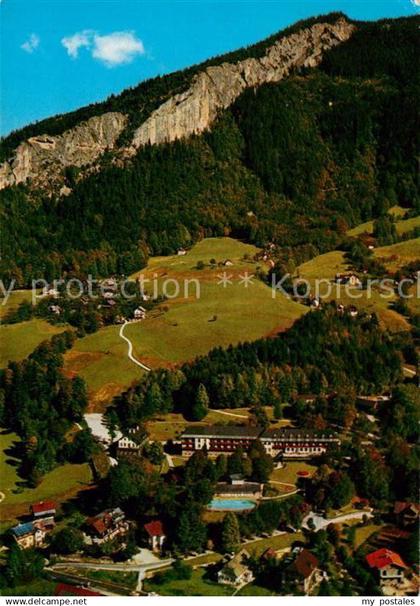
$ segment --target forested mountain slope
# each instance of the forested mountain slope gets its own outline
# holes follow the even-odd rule
[[[177,74],[143,84],[110,100],[62,117],[53,118],[13,134],[3,142],[6,155],[25,137],[46,133],[59,135],[88,117],[103,121],[104,111],[117,110],[125,115],[113,140],[115,151],[106,151],[95,166],[82,174],[78,167],[68,166],[65,173],[66,195],[51,194],[22,184],[2,190],[3,234],[2,279],[16,278],[18,285],[27,285],[33,277],[55,278],[63,274],[94,275],[132,272],[144,265],[149,254],[168,254],[205,236],[232,235],[263,246],[272,240],[282,246],[314,245],[322,252],[338,245],[348,227],[380,215],[396,203],[409,208],[418,204],[418,184],[416,180],[418,82],[418,18],[352,24],[341,16],[334,15],[300,25],[285,33],[292,36],[322,23],[330,29],[339,22],[340,40],[336,37],[321,54],[312,48],[284,73],[280,81],[247,87],[229,105],[220,104],[216,115],[202,133],[159,145],[143,145],[133,150],[132,141],[139,123],[133,109],[137,103],[143,108],[142,122],[168,101],[168,95],[181,94],[203,69],[267,56],[274,43],[287,39],[285,35]]]

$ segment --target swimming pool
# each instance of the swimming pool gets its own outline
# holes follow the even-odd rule
[[[256,506],[256,502],[248,499],[231,499],[213,498],[208,507],[209,509],[215,511],[242,511],[254,509]]]

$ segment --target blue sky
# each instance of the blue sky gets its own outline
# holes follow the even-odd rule
[[[1,22],[1,135],[33,121],[70,110],[107,97],[150,77],[179,69],[213,56],[257,41],[302,18],[339,9],[353,18],[366,20],[416,14],[420,9],[420,0],[114,0],[0,0]]]

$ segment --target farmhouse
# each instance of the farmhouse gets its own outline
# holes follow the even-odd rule
[[[138,427],[129,429],[128,436],[124,436],[119,439],[117,443],[117,447],[116,451],[117,457],[135,456],[139,456],[144,443],[147,438],[147,434],[144,432],[142,432]]]
[[[140,306],[139,307],[135,309],[133,315],[135,320],[142,320],[146,318],[146,310],[144,307]]]
[[[397,523],[404,527],[412,526],[418,520],[420,512],[420,505],[415,503],[407,502],[400,502],[396,501],[394,505],[394,514],[396,518]]]
[[[46,535],[54,528],[54,517],[50,517],[19,524],[12,528],[11,531],[13,537],[21,549],[25,549],[37,547],[43,547]]]
[[[150,548],[154,551],[161,551],[163,547],[166,537],[163,526],[162,522],[159,520],[154,520],[144,525],[144,529],[148,537],[148,541]]]
[[[366,560],[370,568],[374,570],[378,577],[380,585],[382,586],[390,582],[396,582],[398,583],[404,580],[405,571],[407,567],[401,558],[397,553],[385,548],[382,548],[367,555]]]
[[[57,507],[56,503],[52,501],[42,501],[31,505],[31,512],[34,518],[41,518],[55,516]]]
[[[312,552],[305,548],[302,548],[294,559],[283,571],[283,582],[293,585],[294,591],[300,591],[307,595],[309,595],[325,576],[319,568],[319,563],[317,558]]]
[[[252,571],[248,567],[245,562],[249,557],[247,550],[242,550],[232,558],[217,574],[218,582],[224,584],[235,586],[240,586],[251,582],[254,578]]]
[[[363,285],[361,281],[356,274],[352,273],[349,274],[336,274],[335,281],[338,284],[343,284],[359,288]]]
[[[119,508],[106,510],[95,516],[87,520],[87,526],[93,543],[101,544],[127,534],[130,528],[130,524],[125,518],[124,512]]]
[[[264,431],[260,428],[248,426],[213,426],[194,427],[185,431],[181,436],[182,452],[183,456],[189,456],[194,452],[205,448],[210,454],[234,452],[240,446],[246,451],[254,440],[260,439],[267,453],[273,456],[281,455],[286,458],[308,458],[321,455],[330,448],[340,443],[339,439],[331,432],[292,428],[270,429]]]

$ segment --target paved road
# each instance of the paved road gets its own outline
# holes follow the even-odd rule
[[[341,515],[334,518],[327,519],[312,512],[307,515],[302,522],[302,526],[308,528],[307,522],[311,517],[313,521],[315,526],[314,531],[317,532],[322,529],[326,527],[330,524],[341,523],[354,519],[362,519],[365,515],[369,518],[373,517],[372,511],[362,510],[359,511]]]
[[[127,338],[124,334],[124,329],[128,322],[126,321],[121,327],[119,332],[119,336],[128,343],[128,357],[132,362],[140,367],[147,372],[150,372],[151,369],[147,366],[140,362],[132,355],[133,347],[131,340]]]

